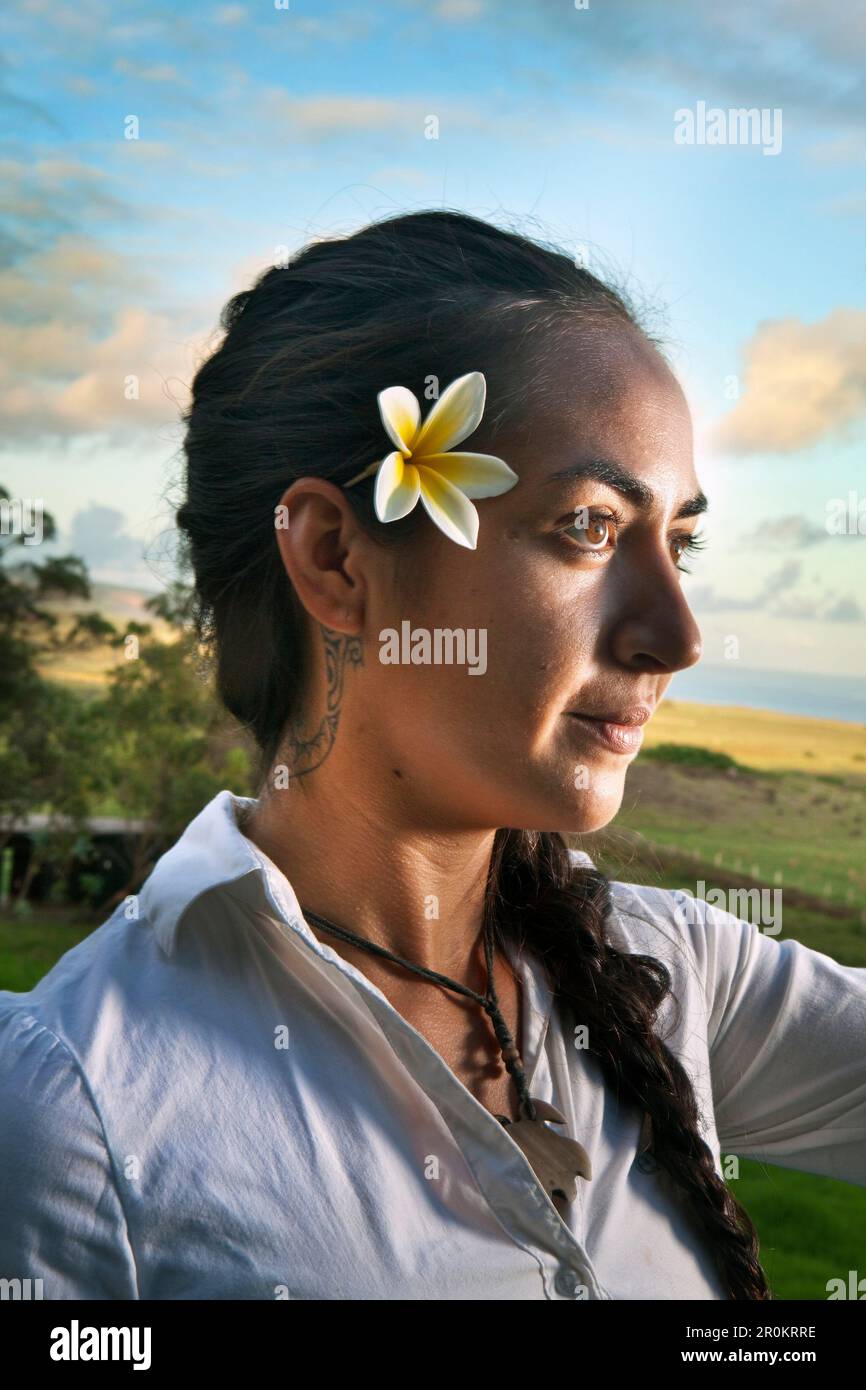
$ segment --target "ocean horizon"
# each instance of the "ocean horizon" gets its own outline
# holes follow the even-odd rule
[[[730,706],[734,705],[866,725],[866,678],[743,668],[736,661],[725,665],[699,665],[674,675],[666,695],[669,700]]]

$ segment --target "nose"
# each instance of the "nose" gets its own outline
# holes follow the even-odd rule
[[[635,578],[628,598],[621,593],[618,620],[614,623],[611,640],[614,656],[618,663],[633,670],[671,674],[694,665],[701,658],[702,640],[700,630],[682,591],[678,573],[664,560],[660,566],[642,570]]]

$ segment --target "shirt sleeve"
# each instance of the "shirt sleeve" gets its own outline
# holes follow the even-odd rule
[[[49,1299],[138,1299],[135,1264],[102,1124],[77,1061],[62,1041],[29,1013],[0,1001],[0,1279],[43,1281],[30,1287],[30,1297]]]
[[[791,1168],[866,1185],[866,969],[845,966],[793,939],[780,940],[728,912],[704,905],[702,926],[692,934],[706,980],[710,1067],[717,1132],[721,1151]]]

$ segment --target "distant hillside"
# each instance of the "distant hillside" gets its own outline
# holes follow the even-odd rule
[[[766,771],[795,770],[816,774],[852,774],[866,779],[866,725],[736,706],[694,704],[681,701],[665,700],[647,727],[645,741],[646,749],[665,743],[695,745],[728,755],[746,766]]]
[[[41,606],[58,617],[61,632],[66,632],[79,615],[98,612],[122,631],[129,621],[150,624],[154,640],[171,642],[175,635],[170,626],[147,611],[145,604],[155,593],[124,586],[93,583],[91,599],[46,600]],[[64,684],[95,689],[104,684],[108,670],[125,659],[122,650],[102,645],[80,652],[73,652],[49,658],[39,666],[43,674]]]

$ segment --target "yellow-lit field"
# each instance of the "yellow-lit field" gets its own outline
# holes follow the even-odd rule
[[[664,700],[647,728],[645,742],[647,748],[663,743],[691,744],[727,754],[746,766],[773,771],[788,769],[819,773],[848,773],[866,775],[866,726],[736,706],[714,706]]]

